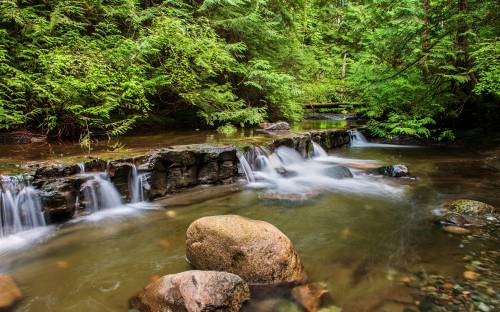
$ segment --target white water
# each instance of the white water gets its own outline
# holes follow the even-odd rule
[[[314,144],[313,158],[305,159],[294,149],[282,146],[269,155],[260,154],[250,161],[253,165],[253,174],[255,178],[255,182],[248,183],[249,187],[263,189],[270,193],[299,195],[316,194],[320,192],[338,192],[366,194],[385,196],[397,196],[403,192],[403,188],[386,184],[383,180],[363,173],[361,170],[349,170],[345,168],[336,168],[343,165],[348,166],[357,164],[376,163],[372,161],[329,156],[321,146]],[[341,175],[347,171],[353,173],[353,177]]]
[[[84,195],[86,211],[90,213],[94,213],[100,210],[115,208],[123,205],[122,200],[120,195],[113,184],[109,181],[107,176],[103,173],[99,173],[97,174],[93,174],[93,179],[89,180],[82,185]]]
[[[83,174],[85,173],[85,167],[84,163],[78,163],[78,165],[80,172],[78,173]]]
[[[4,237],[24,231],[40,227],[45,225],[45,220],[42,212],[41,201],[39,197],[38,192],[25,181],[16,177],[2,177],[0,182],[1,186],[0,193],[0,238]]]
[[[131,175],[130,173],[129,182],[129,188],[130,198],[131,203],[136,203],[144,201],[144,194],[143,189],[144,191],[143,182],[143,175],[139,174],[138,173],[137,167],[133,164],[132,163]]]
[[[239,160],[239,165],[240,163],[241,168],[244,173],[247,180],[247,182],[255,182],[255,178],[253,174],[252,170],[248,162],[244,156],[242,154],[238,153],[237,156]]]
[[[419,146],[411,145],[406,145],[388,144],[374,143],[370,143],[362,133],[356,130],[352,130],[350,134],[351,136],[351,141],[350,146],[353,147],[372,147],[393,148],[414,148]]]
[[[312,143],[313,149],[313,157],[327,157],[328,155],[326,151],[317,143],[313,141]]]

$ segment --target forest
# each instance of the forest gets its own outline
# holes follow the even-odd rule
[[[96,133],[114,136],[145,127],[171,127],[182,125],[193,127],[248,127],[266,120],[300,121],[304,116],[304,103],[349,103],[354,111],[365,118],[372,136],[406,135],[437,140],[454,140],[456,128],[495,127],[499,121],[500,71],[500,49],[497,44],[499,29],[499,2],[492,0],[234,0],[2,0],[0,5],[0,127],[2,131],[25,130],[47,134],[55,138],[88,138]]]

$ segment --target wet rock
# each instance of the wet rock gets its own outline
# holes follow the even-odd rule
[[[92,159],[84,163],[84,168],[86,172],[102,172],[106,170],[108,164],[107,161],[100,159]]]
[[[16,284],[13,278],[9,275],[0,275],[0,311],[6,311],[14,306],[18,301],[22,299],[22,293]]]
[[[444,206],[444,208],[450,211],[457,213],[461,215],[476,216],[482,216],[487,214],[491,214],[495,213],[496,209],[492,206],[488,204],[479,201],[464,199],[460,199],[447,202]]]
[[[258,125],[264,130],[267,131],[283,131],[290,130],[290,126],[289,123],[282,121],[278,122],[272,123],[262,123]]]
[[[181,188],[190,187],[202,184],[221,184],[233,182],[233,178],[238,177],[238,172],[236,152],[236,148],[225,146],[218,146],[203,144],[178,146],[161,150],[147,157],[139,167],[140,170],[148,171],[149,175],[146,179],[150,187],[149,195],[150,199],[162,196]]]
[[[124,160],[117,161],[113,161],[109,162],[108,166],[106,171],[112,182],[116,188],[123,197],[130,197],[129,182],[130,181],[134,164],[132,158],[128,161],[122,161]]]
[[[54,165],[46,166],[37,168],[35,172],[34,179],[36,180],[54,178],[60,177],[64,177],[76,174],[80,172],[80,168],[76,165],[66,166],[59,164]]]
[[[382,174],[386,176],[399,178],[400,177],[405,177],[409,175],[409,172],[408,167],[402,164],[396,164],[394,165],[387,166],[377,169],[378,173]]]
[[[495,207],[485,203],[477,201],[464,199],[458,199],[460,200],[455,200],[445,203],[442,208],[436,211],[436,221],[442,224],[457,227],[476,227],[498,222],[497,213]]]
[[[319,130],[301,133],[296,133],[283,137],[274,140],[270,146],[272,150],[282,146],[290,147],[296,150],[305,158],[312,156],[313,148],[312,142],[314,141],[322,147],[327,150],[346,145],[350,142],[350,136],[347,130],[341,129],[329,129],[327,130]]]
[[[45,217],[48,223],[54,223],[66,221],[72,218],[77,208],[76,201],[81,185],[87,181],[89,177],[79,176],[70,176],[72,177],[59,178],[41,182],[37,182],[40,190],[39,193],[42,203]]]
[[[250,283],[277,284],[302,284],[307,278],[302,263],[291,241],[280,231],[275,227],[267,222],[249,219],[235,215],[205,217],[194,221],[187,230],[186,249],[187,258],[195,269],[224,271],[233,273],[238,275]]]
[[[353,175],[349,168],[348,168],[344,166],[334,166],[326,169],[326,173],[327,175],[336,179],[352,178],[354,176]]]
[[[318,311],[322,303],[323,298],[327,296],[329,292],[318,284],[308,284],[299,286],[293,288],[291,292],[294,299],[303,306],[306,311],[310,312],[314,312]]]
[[[232,312],[239,311],[243,303],[250,298],[249,286],[237,275],[225,272],[209,271],[197,271],[193,270],[161,277],[147,286],[137,297],[130,300],[130,307],[140,311],[155,312],[182,311],[194,312],[211,311],[221,311]]]

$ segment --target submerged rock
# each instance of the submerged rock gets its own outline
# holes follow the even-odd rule
[[[394,164],[396,165],[392,165],[383,167],[377,169],[378,173],[391,177],[397,177],[397,178],[401,177],[405,177],[409,175],[409,170],[406,165],[400,164]]]
[[[284,193],[268,191],[263,192],[259,193],[258,198],[262,200],[274,200],[278,201],[297,202],[303,202],[311,199],[320,195],[320,193],[319,192],[297,193]]]
[[[307,280],[307,276],[305,272],[301,261],[292,243],[284,234],[271,224],[263,221],[253,220],[235,215],[225,215],[200,218],[192,223],[187,230],[186,249],[187,258],[195,269],[224,271],[237,274],[249,283],[272,284],[300,284]]]
[[[243,303],[250,298],[249,286],[237,275],[225,272],[209,271],[199,271],[193,270],[164,276],[154,281],[141,291],[138,296],[130,300],[130,307],[141,311],[154,312],[163,312],[186,311],[190,312],[221,311],[232,312],[239,311]]]
[[[348,168],[344,166],[334,166],[326,169],[326,173],[327,175],[336,179],[352,178],[354,176],[353,175],[349,168]]]
[[[318,311],[322,303],[323,299],[329,295],[329,292],[318,284],[306,284],[293,288],[291,292],[294,299],[303,306],[306,311],[310,312],[314,312]]]
[[[13,278],[9,275],[0,275],[0,311],[5,311],[8,309],[13,307],[15,303],[22,299],[22,293],[16,284]]]

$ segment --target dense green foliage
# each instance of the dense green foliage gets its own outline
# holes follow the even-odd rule
[[[232,125],[252,125],[267,119],[300,120],[303,116],[303,104],[338,101],[356,104],[356,110],[370,118],[369,124],[375,135],[409,134],[422,137],[453,138],[453,133],[448,129],[460,115],[472,110],[491,119],[498,110],[499,89],[498,6],[494,0],[460,0],[452,2],[443,0],[338,0],[334,1],[318,0],[90,0],[0,0],[0,129],[34,129],[58,136],[81,136],[84,141],[93,130],[117,136],[141,124],[174,125],[183,120],[199,120],[207,125],[230,129]]]

